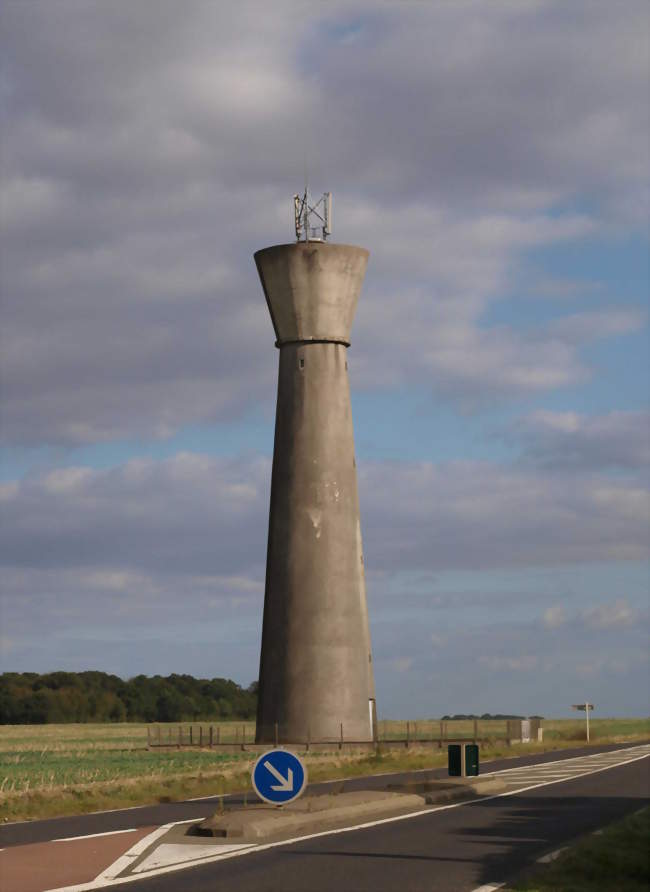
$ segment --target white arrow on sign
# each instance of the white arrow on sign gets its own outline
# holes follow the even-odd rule
[[[263,763],[264,766],[280,783],[276,785],[272,785],[271,789],[275,791],[289,792],[293,790],[293,772],[291,768],[287,768],[288,773],[286,779],[268,760]]]

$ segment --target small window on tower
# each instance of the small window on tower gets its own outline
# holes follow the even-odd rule
[[[299,361],[299,366],[302,370],[304,367],[304,358],[300,358]]]

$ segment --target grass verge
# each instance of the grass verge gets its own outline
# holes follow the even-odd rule
[[[646,892],[650,887],[650,808],[646,808],[611,825],[604,829],[603,833],[584,838],[548,865],[538,866],[513,885],[508,886],[509,892]]]

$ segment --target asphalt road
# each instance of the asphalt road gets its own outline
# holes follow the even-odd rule
[[[363,829],[332,834],[186,870],[181,874],[167,874],[117,887],[138,892],[213,892],[220,889],[236,892],[371,892],[420,892],[469,892],[484,885],[508,882],[544,854],[648,804],[650,759],[646,759],[520,793],[479,801],[401,821],[386,823]]]
[[[0,825],[0,849],[11,846],[40,842],[61,838],[108,832],[130,828],[137,828],[212,816],[219,801],[218,796],[200,800],[160,804],[85,815]],[[628,744],[593,747],[579,747],[570,749],[482,763],[481,772],[526,765],[539,764],[599,752],[609,752],[629,746]],[[389,783],[403,783],[414,773],[397,773],[349,779],[344,782],[344,791],[384,788]],[[328,782],[308,785],[308,792],[325,792],[335,784],[340,788],[340,782]],[[425,773],[431,777],[443,777],[447,775],[447,768],[440,768]],[[236,794],[224,797],[227,802],[237,803],[242,801],[242,796]],[[422,777],[423,772],[417,772],[418,777]]]

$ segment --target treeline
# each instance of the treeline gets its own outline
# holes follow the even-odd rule
[[[255,718],[257,696],[257,681],[245,689],[229,679],[197,679],[190,675],[148,676],[140,675],[125,681],[117,676],[98,671],[74,672],[61,671],[46,674],[5,672],[0,677],[0,724],[32,724],[78,722],[164,722],[243,719]]]
[[[442,721],[449,721],[472,720],[476,719],[485,720],[510,720],[539,719],[543,719],[543,716],[535,715],[531,716],[527,716],[511,714],[495,714],[485,713],[481,715],[473,714],[462,714],[446,715],[442,716]]]

